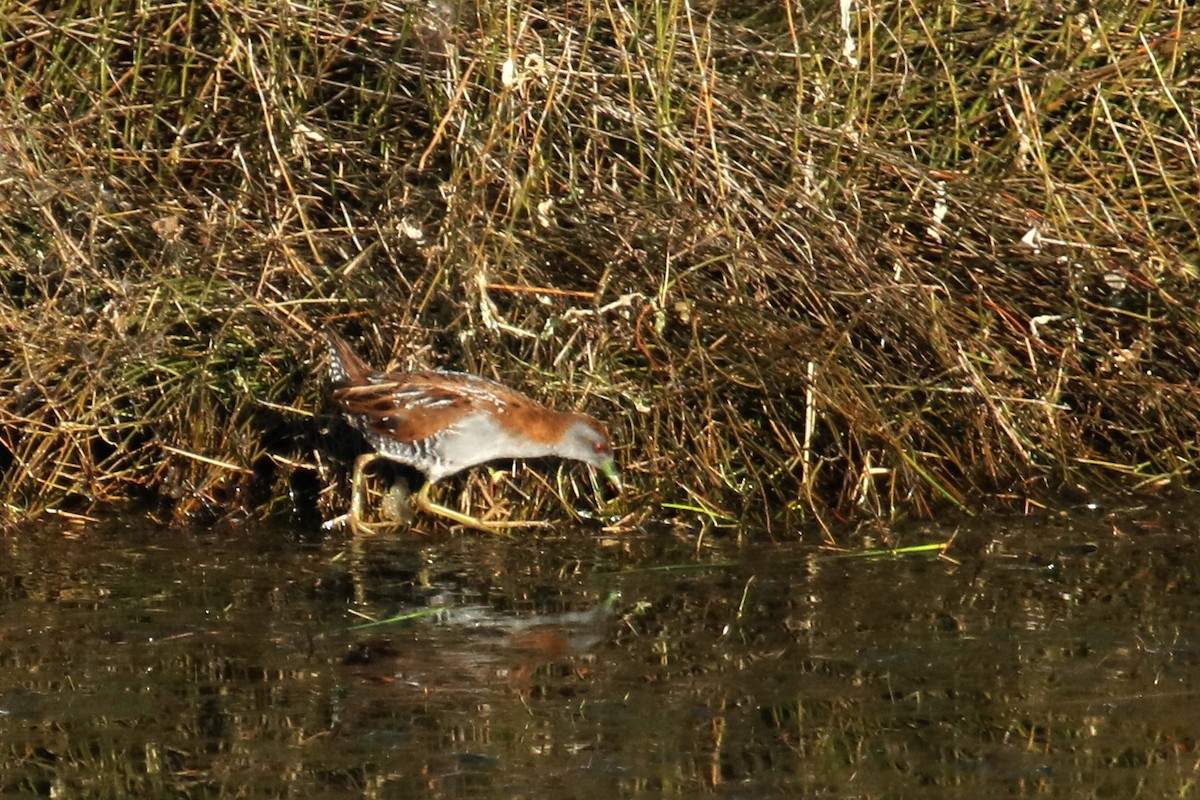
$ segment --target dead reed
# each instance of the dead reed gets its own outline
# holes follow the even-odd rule
[[[1005,503],[1044,503],[1068,490],[1161,488],[1194,480],[1200,449],[1198,262],[1198,19],[1184,4],[1103,4],[1087,11],[974,3],[852,3],[847,17],[798,5],[558,4],[399,5],[383,2],[77,3],[5,4],[0,17],[0,517],[11,521],[144,499],[173,521],[331,508],[345,499],[325,491],[356,446],[332,420],[314,331],[329,324],[355,338],[375,363],[441,365],[496,376],[562,406],[582,406],[611,423],[634,490],[617,505],[627,524],[667,517],[781,526]],[[532,509],[583,489],[520,479]],[[463,483],[476,495],[490,489],[479,477]]]

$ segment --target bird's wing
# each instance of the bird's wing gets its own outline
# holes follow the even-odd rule
[[[492,381],[463,373],[429,371],[375,376],[370,383],[341,388],[334,391],[332,397],[347,415],[357,419],[363,428],[379,435],[393,438],[403,442],[417,442],[454,427],[459,422],[478,413],[507,414],[537,404],[518,393]]]

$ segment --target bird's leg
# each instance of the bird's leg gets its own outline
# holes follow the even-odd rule
[[[413,498],[413,505],[420,510],[449,519],[462,525],[487,532],[497,532],[496,528],[478,519],[432,501],[428,496],[432,483],[427,480]]]
[[[346,524],[355,535],[371,534],[379,530],[388,529],[396,527],[394,523],[369,523],[362,519],[365,490],[364,486],[365,478],[365,468],[376,460],[383,458],[377,453],[367,453],[361,455],[356,459],[351,480],[351,498],[349,512],[324,522],[323,528],[332,529]]]
[[[366,493],[365,484],[365,468],[383,456],[373,452],[360,455],[356,460],[351,479],[351,498],[348,512],[325,522],[322,528],[331,529],[345,525],[357,536],[397,528],[398,522],[367,522],[362,518]],[[415,508],[450,520],[464,526],[490,533],[500,533],[503,529],[518,527],[542,527],[549,524],[542,521],[484,521],[429,500],[429,494],[432,484],[427,480],[412,498],[412,504]],[[385,502],[394,504],[394,498],[389,497]]]
[[[413,504],[417,509],[449,519],[461,525],[490,533],[501,533],[503,529],[515,527],[535,527],[544,526],[548,523],[537,521],[522,522],[518,521],[503,521],[487,522],[431,501],[428,495],[432,485],[427,480],[413,498]]]

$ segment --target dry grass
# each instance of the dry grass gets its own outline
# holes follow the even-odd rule
[[[185,2],[159,6],[78,1],[56,9],[10,2],[0,19],[0,515],[12,520],[145,498],[175,521],[341,506],[345,495],[319,494],[359,444],[332,428],[313,331],[330,324],[356,339],[372,361],[442,365],[496,376],[563,406],[582,406],[611,423],[634,488],[622,507],[634,522],[675,515],[783,525],[1007,502],[1044,502],[1074,487],[1154,488],[1192,480],[1200,457],[1200,361],[1197,28],[1194,11],[1159,2],[1067,14],[1039,7],[1006,12],[990,4],[857,4],[847,18],[783,4],[761,8],[567,3],[404,8],[383,2]],[[523,478],[534,509],[552,493]]]

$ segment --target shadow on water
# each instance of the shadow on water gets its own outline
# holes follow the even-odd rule
[[[615,540],[577,531],[511,538],[378,536],[352,548],[343,536],[308,544],[285,529],[261,529],[230,536],[174,534],[118,525],[74,535],[27,531],[8,541],[0,573],[0,792],[5,796],[112,797],[614,797],[1180,796],[1196,783],[1200,661],[1200,561],[1193,512],[1144,509],[1064,518],[996,520],[957,535],[952,561],[933,558],[849,558],[806,546],[707,544],[667,532]],[[409,620],[370,626],[369,620],[406,614]]]

